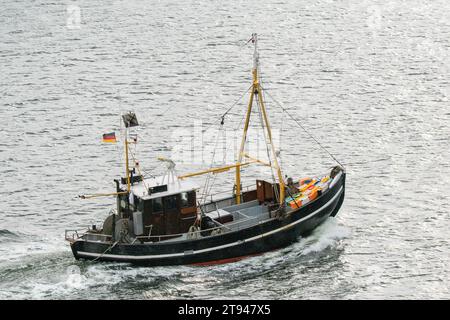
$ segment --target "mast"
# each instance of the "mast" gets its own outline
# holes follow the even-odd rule
[[[124,141],[125,151],[125,165],[127,184],[127,192],[129,195],[131,187],[129,169],[129,165],[128,138],[128,127],[126,127],[125,130],[125,137]]]
[[[125,126],[125,137],[124,141],[125,157],[125,165],[127,184],[127,192],[129,195],[131,188],[131,183],[129,165],[129,148],[128,146],[129,142],[128,140],[129,136],[128,131],[130,127],[138,126],[139,124],[137,120],[136,116],[133,111],[132,113],[131,111],[121,115]]]
[[[95,198],[96,197],[109,196],[113,195],[116,196],[128,194],[129,195],[131,191],[131,179],[129,167],[129,128],[134,127],[139,125],[135,113],[130,111],[126,113],[121,116],[125,126],[124,142],[125,162],[125,175],[127,183],[127,191],[120,191],[119,182],[115,180],[116,182],[116,192],[112,193],[101,193],[86,195],[80,195],[79,197],[83,199]],[[118,208],[118,212],[120,211]]]
[[[256,96],[262,113],[264,122],[267,130],[267,134],[272,153],[280,187],[280,206],[284,206],[285,192],[285,187],[281,170],[278,162],[274,144],[273,143],[271,129],[266,110],[262,94],[258,76],[259,60],[259,54],[257,48],[257,34],[253,32],[251,40],[254,45],[253,64],[252,74],[253,76],[253,81],[246,117],[240,148],[236,165],[236,203],[241,204],[241,180],[240,169],[242,160],[244,156],[244,149],[247,136],[251,112],[253,104],[254,96]]]

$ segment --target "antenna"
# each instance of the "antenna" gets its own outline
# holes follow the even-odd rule
[[[125,137],[124,141],[125,157],[125,167],[127,183],[127,192],[130,193],[131,185],[130,177],[129,162],[129,152],[128,141],[129,135],[128,128],[132,127],[137,126],[139,125],[137,119],[137,118],[134,112],[130,111],[122,115],[122,117],[125,127]]]
[[[165,162],[167,165],[167,171],[165,175],[163,177],[162,182],[163,184],[166,176],[167,176],[168,183],[173,182],[171,183],[175,183],[176,177],[176,172],[175,167],[176,165],[174,161],[168,158],[160,157],[156,158],[160,161]],[[179,180],[178,183],[180,183]]]
[[[253,69],[258,69],[259,65],[259,55],[257,47],[257,34],[253,32],[251,40],[254,45],[253,63]]]

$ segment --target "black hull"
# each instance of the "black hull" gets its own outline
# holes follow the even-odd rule
[[[102,261],[117,261],[149,266],[200,264],[209,264],[233,261],[248,256],[256,255],[288,246],[297,240],[301,236],[306,236],[330,216],[335,216],[343,203],[345,187],[345,173],[343,173],[337,182],[326,192],[315,200],[303,207],[292,212],[288,217],[281,220],[272,219],[260,224],[238,231],[226,233],[221,235],[192,240],[137,244],[118,244],[112,247],[107,243],[78,240],[70,244],[75,258]]]

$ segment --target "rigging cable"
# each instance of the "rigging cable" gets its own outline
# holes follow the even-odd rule
[[[238,99],[239,100],[236,100],[232,106],[228,108],[226,112],[221,115],[218,119],[222,121],[225,117],[237,104],[249,91],[252,87],[251,85]],[[202,131],[202,133],[206,132],[211,126],[215,124],[215,122],[212,122],[207,128]]]
[[[236,148],[236,145],[231,143],[227,144],[225,130],[222,130],[223,135],[222,137],[224,146],[223,150],[223,154],[222,163],[226,164],[226,159],[228,152],[231,148]],[[245,110],[243,111],[244,115],[241,116],[241,120],[237,126],[233,129],[233,133],[239,132],[244,121],[245,117]],[[208,193],[210,193],[215,182],[216,175],[213,181],[213,184],[209,189]],[[235,161],[237,161],[236,154],[236,150],[234,150],[234,153]],[[224,124],[224,118],[222,118],[221,125]]]
[[[279,163],[280,167],[283,167],[282,163],[282,155],[281,157],[282,151],[282,146],[283,130],[284,130],[283,126],[284,120],[283,122],[285,112],[283,109],[283,111],[280,118],[280,125],[279,142],[279,150],[278,152],[280,156],[279,159]]]
[[[261,103],[265,103],[267,101],[265,98],[265,90],[263,90],[262,85],[262,73],[258,69],[258,73],[260,77],[260,83],[259,88],[261,91],[261,96],[263,100],[263,101],[259,102],[258,95],[256,95],[257,99],[256,100],[258,107],[260,119],[261,124],[265,141],[266,149],[267,154],[270,166],[271,173],[273,182],[274,182],[275,186],[274,185],[275,196],[278,202],[280,199],[278,187],[276,183],[276,179],[273,170],[272,162],[271,161],[270,152],[268,147],[266,133],[264,129],[264,124],[262,116]],[[275,147],[273,145],[273,141],[271,139],[271,147]],[[283,181],[279,181],[280,184],[285,182]],[[277,157],[276,153],[272,156]],[[281,166],[280,162],[278,165]],[[279,170],[279,168],[276,169]],[[281,145],[281,140],[280,143]]]
[[[226,138],[224,128],[223,126],[225,122],[225,117],[241,100],[250,90],[254,86],[250,86],[233,104],[232,106],[227,109],[225,113],[224,113],[218,118],[220,121],[220,128],[216,138],[210,169],[211,169],[214,161],[216,151],[220,133],[222,132],[222,139],[224,139],[224,143],[226,143]],[[210,181],[212,173],[208,173],[205,183],[204,189],[202,195],[202,203],[206,203],[207,197],[211,191],[214,185],[217,175],[214,175],[213,182]],[[226,156],[228,149],[233,146],[229,144],[224,150],[223,158],[223,162],[225,162]],[[217,122],[213,122],[206,128],[201,132],[204,133],[209,129]],[[235,132],[238,130],[243,122],[244,118],[242,117],[240,122],[234,131]]]
[[[206,202],[206,199],[210,190],[211,190],[213,183],[214,185],[215,179],[215,175],[213,180],[212,185],[210,179],[213,174],[212,172],[208,174],[205,180],[205,183],[202,196],[203,204],[207,203]],[[221,127],[217,133],[217,135],[213,151],[213,154],[211,160],[211,164],[209,169],[212,169],[214,162],[215,155],[219,139],[219,135],[221,131],[222,128],[223,130],[223,120],[221,123]]]
[[[276,179],[273,171],[273,167],[270,154],[269,148],[268,146],[266,133],[262,114],[262,110],[261,103],[257,94],[256,96],[256,103],[258,107],[258,111],[259,117],[263,132],[263,134],[265,142],[266,150],[270,167],[272,179],[275,185],[274,192],[275,190],[275,196],[278,202],[280,200],[278,189],[276,186]],[[271,145],[272,147],[273,142],[272,140]],[[283,183],[281,180],[279,184]],[[276,157],[276,155],[273,156]]]
[[[134,162],[134,168],[137,169],[138,172],[141,177],[142,175],[142,182],[144,186],[147,191],[147,193],[149,189],[147,184],[146,183],[144,178],[145,178],[140,169],[140,163],[136,160],[135,155],[134,153],[130,152],[130,154]],[[136,154],[136,149],[135,152]]]
[[[292,116],[287,110],[287,109],[282,106],[269,92],[267,92],[268,96],[288,115],[298,126],[310,136],[310,138],[314,140],[325,152],[343,168],[344,168],[344,165],[336,159],[336,157],[327,150],[316,138],[305,129],[303,125],[301,125],[299,121]],[[264,91],[266,91],[265,88]]]
[[[115,242],[110,245],[104,252],[94,259],[90,261],[92,263],[96,261],[105,255],[108,251],[113,249],[119,242],[119,240]]]
[[[224,124],[224,118],[222,118],[221,123],[220,129],[219,130],[218,135],[214,149],[213,162],[215,157],[218,141],[219,143],[219,136],[221,133],[221,138],[224,144],[225,142],[226,144],[226,134],[223,126]],[[217,174],[215,174],[212,182],[210,185],[208,192],[209,195],[215,183],[217,176]],[[225,150],[222,158],[222,162],[224,165],[226,156]]]

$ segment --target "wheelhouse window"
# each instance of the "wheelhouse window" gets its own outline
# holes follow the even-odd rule
[[[175,195],[171,196],[165,197],[165,208],[166,210],[170,210],[177,209],[177,197],[178,196]]]
[[[181,194],[181,207],[183,208],[191,206],[189,204],[189,197],[188,192],[184,192],[182,193]]]
[[[195,191],[192,191],[188,192],[188,199],[189,205],[187,206],[192,207],[196,205],[196,195]]]
[[[182,208],[191,207],[195,206],[195,191],[191,191],[189,192],[185,192],[181,193],[181,206]]]
[[[156,198],[152,200],[152,213],[156,214],[158,213],[162,213],[163,209],[163,207],[162,198]]]
[[[120,202],[119,200],[120,207],[122,210],[126,210],[127,209],[129,204],[128,203],[128,197],[125,195],[120,195],[119,198]]]

